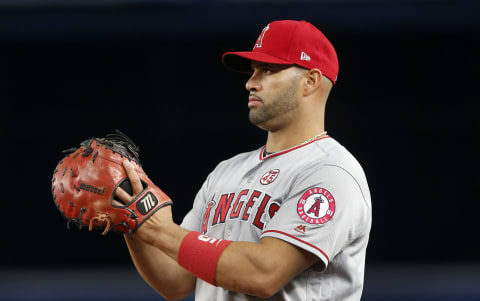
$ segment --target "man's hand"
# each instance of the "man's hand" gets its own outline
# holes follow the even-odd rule
[[[145,220],[141,227],[136,232],[134,236],[147,243],[155,246],[155,238],[158,237],[158,232],[162,231],[162,228],[174,225],[173,222],[171,210],[171,206],[165,206],[156,211],[149,219]],[[131,185],[132,191],[132,196],[119,186],[115,194],[117,200],[115,201],[117,205],[124,205],[128,204],[137,198],[137,197],[144,189],[142,185],[141,180],[135,168],[128,160],[124,160],[122,163]],[[155,190],[161,191],[152,181],[150,185],[155,186]]]
[[[128,194],[123,188],[119,187],[116,191],[115,195],[121,203],[115,203],[118,205],[126,205],[129,203],[138,195],[143,191],[143,187],[141,183],[140,178],[134,167],[128,160],[123,160],[122,164],[126,172],[130,182],[132,189],[133,195]]]

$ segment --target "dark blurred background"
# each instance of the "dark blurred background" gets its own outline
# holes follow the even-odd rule
[[[63,151],[92,136],[103,136],[118,128],[133,138],[142,148],[141,156],[144,168],[155,183],[175,200],[174,219],[180,223],[207,175],[219,162],[238,153],[252,150],[264,144],[266,134],[249,123],[245,82],[248,76],[230,72],[221,64],[221,55],[227,51],[251,49],[261,29],[273,19],[306,19],[321,29],[336,47],[340,63],[339,79],[327,105],[326,130],[355,155],[364,167],[371,188],[374,218],[368,251],[364,300],[480,300],[479,188],[480,114],[479,91],[480,1],[390,0],[286,0],[282,1],[252,0],[245,1],[139,0],[100,1],[0,0],[0,136],[2,147],[2,241],[0,251],[0,300],[98,300],[102,298],[149,300],[161,299],[136,274],[122,237],[112,234],[102,238],[99,233],[65,229],[66,222],[54,206],[50,190],[52,173]]]

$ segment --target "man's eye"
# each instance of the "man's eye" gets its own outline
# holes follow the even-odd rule
[[[262,72],[267,73],[271,73],[272,71],[272,69],[265,67],[261,69],[264,71]]]

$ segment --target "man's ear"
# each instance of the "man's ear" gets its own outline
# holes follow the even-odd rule
[[[303,96],[307,96],[313,93],[319,89],[321,85],[322,73],[319,69],[314,68],[307,71],[304,76],[305,76],[306,81],[305,79],[303,90]]]

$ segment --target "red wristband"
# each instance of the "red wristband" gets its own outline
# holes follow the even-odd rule
[[[178,264],[199,278],[215,286],[215,276],[217,261],[224,250],[232,241],[213,238],[195,231],[192,231],[187,234],[182,241],[178,254]]]

